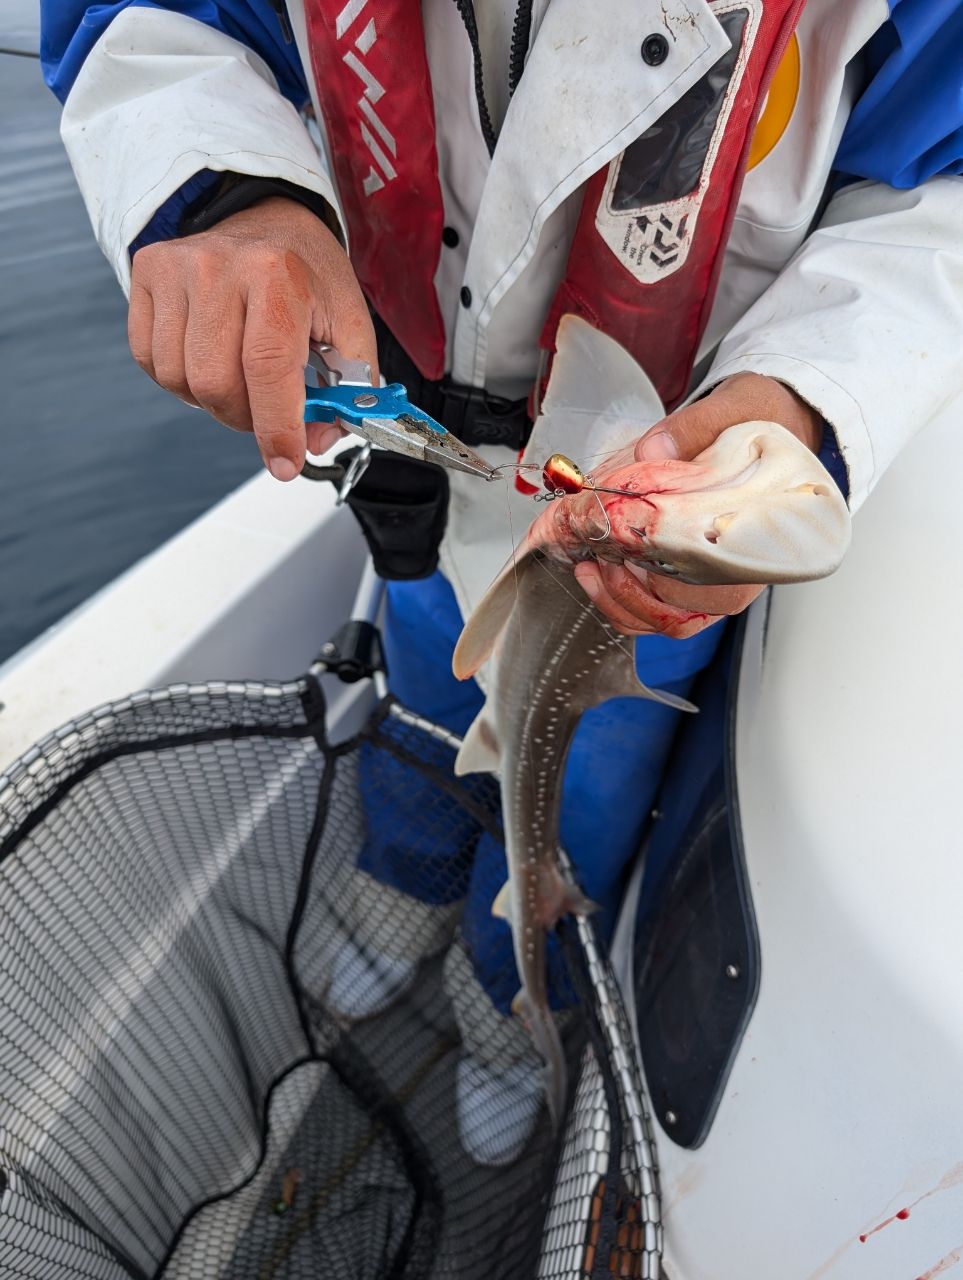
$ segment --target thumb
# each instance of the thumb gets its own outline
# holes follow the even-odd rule
[[[668,459],[690,461],[709,447],[726,427],[733,424],[732,407],[722,396],[722,404],[710,395],[675,412],[656,424],[641,438],[636,447],[636,460],[641,461],[662,461]]]
[[[714,443],[720,434],[729,427],[742,422],[760,420],[780,423],[812,449],[818,451],[822,430],[822,420],[817,411],[795,394],[788,386],[768,377],[749,372],[740,372],[722,381],[708,394],[656,423],[636,444],[636,459],[640,461],[658,461],[668,459],[692,460]]]

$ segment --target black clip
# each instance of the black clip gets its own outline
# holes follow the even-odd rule
[[[322,648],[317,663],[328,673],[334,674],[345,683],[354,683],[362,679],[371,678],[378,672],[387,673],[379,629],[374,624],[364,621],[352,620],[344,624]]]

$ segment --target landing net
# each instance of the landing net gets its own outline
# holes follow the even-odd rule
[[[179,686],[105,706],[50,736],[0,778],[0,1276],[46,1280],[262,1280],[473,1279],[659,1275],[658,1197],[648,1124],[618,993],[586,922],[566,926],[563,948],[580,1007],[563,1021],[571,1084],[565,1126],[554,1136],[544,1109],[514,1164],[493,1169],[470,1158],[459,1139],[455,1101],[458,1062],[481,1050],[508,1071],[528,1047],[516,1028],[507,1034],[477,985],[458,925],[477,841],[499,838],[498,795],[491,778],[453,778],[453,748],[396,716],[386,700],[351,742],[329,743],[321,687],[310,678],[295,683]],[[425,882],[414,898],[363,870],[373,832],[386,828]],[[371,974],[409,977],[383,1006],[352,1017],[351,1004],[370,1002]],[[481,1127],[511,1124],[495,1104]]]

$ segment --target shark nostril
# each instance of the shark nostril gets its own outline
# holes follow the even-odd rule
[[[704,537],[706,541],[712,544],[718,543],[720,534],[718,529],[713,528],[705,531],[704,533]]]
[[[814,496],[827,497],[831,496],[831,490],[823,484],[817,483],[807,483],[796,486],[786,492],[793,493],[810,493]]]

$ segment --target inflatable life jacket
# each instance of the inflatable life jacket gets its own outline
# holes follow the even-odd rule
[[[575,313],[621,342],[651,377],[669,408],[686,395],[695,353],[710,312],[725,247],[746,168],[754,126],[772,76],[800,15],[802,0],[716,0],[710,7],[731,41],[731,50],[629,147],[588,182],[564,277],[549,310],[540,345],[552,352],[561,315]],[[356,272],[369,300],[426,379],[444,375],[445,331],[434,284],[444,222],[434,123],[434,109],[420,5],[416,0],[378,0],[376,35],[373,18],[365,28],[358,0],[305,0],[313,67],[329,137],[335,141],[333,162],[349,232]],[[646,60],[662,60],[666,52],[657,46],[641,51]]]

